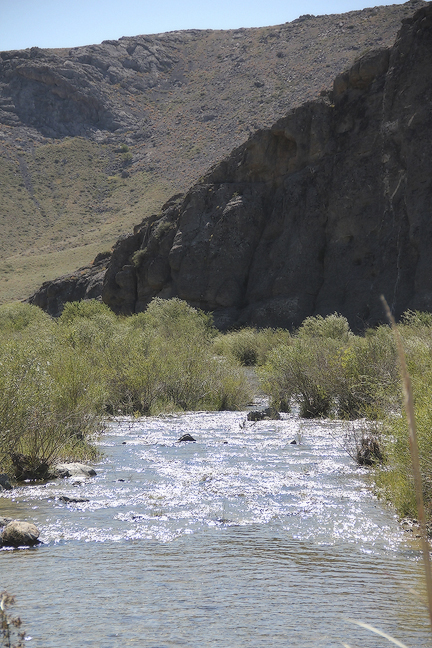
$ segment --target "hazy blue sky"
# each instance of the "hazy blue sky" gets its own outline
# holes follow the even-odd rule
[[[129,36],[192,28],[223,29],[281,24],[293,20],[303,14],[322,14],[339,13],[380,4],[398,4],[402,2],[375,2],[371,0],[305,0],[298,2],[291,0],[264,0],[257,2],[250,0],[59,0],[0,0],[0,50],[21,49],[34,46],[45,47],[70,47],[101,42],[106,39],[117,39],[122,36]]]

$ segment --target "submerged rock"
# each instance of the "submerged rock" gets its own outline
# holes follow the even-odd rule
[[[71,498],[67,496],[61,495],[63,496],[59,496],[58,500],[67,503],[85,503],[90,501],[89,499],[83,498]]]
[[[20,546],[33,546],[39,543],[38,536],[39,538],[39,531],[35,525],[31,523],[18,521],[19,520],[13,520],[6,525],[0,537],[3,546],[19,547]]]
[[[178,441],[179,442],[195,442],[196,440],[188,433],[179,438]]]
[[[61,464],[57,464],[54,468],[54,472],[55,476],[60,478],[75,477],[89,477],[96,476],[96,471],[91,467],[85,464],[77,463],[63,463]]]

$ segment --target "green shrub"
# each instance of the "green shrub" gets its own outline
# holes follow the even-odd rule
[[[260,373],[265,391],[269,394],[274,405],[289,404],[291,400],[299,404],[301,417],[310,418],[328,415],[331,411],[335,377],[338,371],[338,361],[340,352],[338,343],[332,339],[322,340],[311,338],[300,337],[293,340],[291,345],[281,345],[271,352],[268,361],[263,367]]]
[[[264,364],[271,350],[276,346],[282,343],[289,343],[290,335],[288,331],[280,329],[264,329],[258,330],[247,327],[238,331],[218,335],[214,340],[214,351],[218,354],[234,360],[243,366],[252,366]]]
[[[92,383],[90,366],[76,367],[76,360],[67,365],[65,361],[65,349],[58,345],[52,345],[48,354],[45,339],[41,345],[34,337],[25,339],[21,338],[3,344],[0,353],[0,464],[20,478],[18,465],[14,458],[23,455],[28,473],[25,478],[48,476],[51,466],[56,460],[74,455],[74,446],[80,446],[81,456],[89,436],[100,430],[100,419]],[[87,445],[87,454],[94,455],[94,450]]]
[[[151,301],[146,311],[139,316],[139,320],[144,327],[158,335],[170,340],[181,337],[185,339],[200,339],[207,340],[215,334],[212,323],[211,315],[195,309],[183,301],[177,298],[167,300],[156,298]]]
[[[240,408],[251,398],[244,374],[229,361],[214,356],[212,341],[215,333],[209,316],[194,309],[178,299],[168,300],[155,299],[146,312],[129,318],[116,317],[104,304],[97,301],[86,301],[67,304],[60,318],[54,321],[37,308],[26,305],[17,305],[0,309],[0,398],[0,469],[19,478],[40,478],[48,476],[53,463],[59,460],[94,457],[96,452],[90,441],[101,428],[103,417],[108,413],[145,414],[167,410]]]
[[[0,334],[22,331],[30,326],[35,326],[40,327],[49,326],[50,319],[52,318],[39,308],[30,304],[18,303],[13,303],[0,306]]]
[[[346,318],[336,313],[335,313],[324,318],[320,315],[306,318],[300,327],[297,332],[297,336],[301,338],[320,338],[337,340],[341,342],[348,342],[352,334],[350,330],[348,322]]]
[[[112,321],[116,321],[116,316],[109,308],[109,307],[99,300],[91,299],[93,300],[86,300],[71,302],[67,302],[59,319],[62,324],[70,324],[77,319],[93,319],[100,316],[104,316]]]
[[[352,337],[340,357],[340,370],[336,378],[335,393],[337,400],[337,413],[340,418],[351,419],[366,417],[371,418],[381,418],[400,404],[400,392],[399,381],[394,340],[389,327],[383,326],[374,331],[370,331],[363,337]]]
[[[245,379],[230,363],[222,363],[212,355],[211,340],[214,334],[210,317],[177,299],[169,300],[154,299],[146,312],[132,317],[125,321],[122,333],[113,339],[110,349],[110,365],[112,369],[108,376],[108,411],[113,412],[124,412],[151,413],[165,408],[169,410],[237,408],[246,403],[250,398]]]
[[[432,392],[432,316],[428,313],[414,313],[410,312],[403,317],[399,330],[404,345],[408,370],[411,376],[416,423],[425,510],[428,519],[432,519],[432,411],[431,406]],[[385,449],[388,459],[386,469],[378,472],[375,477],[377,485],[385,497],[395,505],[399,515],[417,518],[417,509],[409,441],[408,426],[405,415],[398,410],[393,410],[385,420]]]

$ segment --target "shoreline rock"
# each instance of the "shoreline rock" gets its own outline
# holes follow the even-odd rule
[[[53,469],[53,473],[56,478],[81,477],[92,477],[97,475],[96,471],[91,467],[85,464],[73,462],[74,463],[66,463],[56,464]]]
[[[35,525],[31,523],[13,520],[4,527],[0,537],[2,547],[3,546],[16,547],[27,546],[34,546],[40,543],[39,539],[39,531]]]

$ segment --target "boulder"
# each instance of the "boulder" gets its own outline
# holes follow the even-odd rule
[[[19,520],[13,520],[5,526],[1,535],[1,541],[4,546],[18,547],[21,546],[33,546],[39,543],[38,536],[39,538],[39,531],[35,525],[31,523],[18,521]]]
[[[178,441],[179,442],[195,442],[196,440],[188,433],[179,438]]]
[[[78,463],[62,463],[58,464],[54,467],[54,472],[55,476],[60,478],[75,477],[85,477],[85,478],[94,476],[98,473],[91,467],[84,464]]]
[[[4,474],[0,474],[0,491],[3,490],[11,490],[12,488],[8,475]]]

